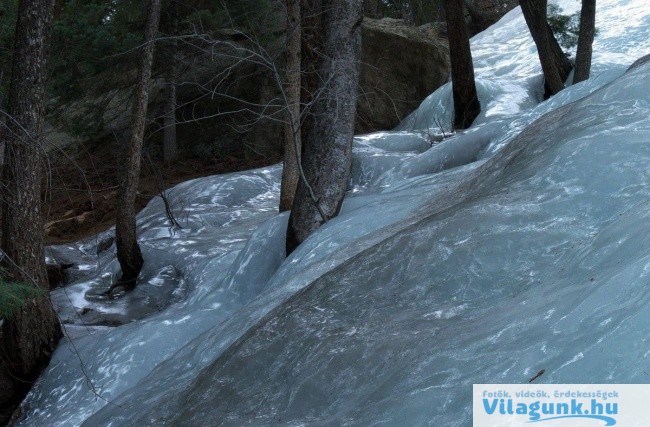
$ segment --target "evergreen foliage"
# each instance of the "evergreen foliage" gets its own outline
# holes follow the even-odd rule
[[[547,10],[547,20],[560,45],[566,50],[572,50],[577,46],[579,33],[580,21],[580,10],[571,15],[562,14],[563,9],[557,5],[549,2]],[[595,34],[598,35],[598,29],[595,29]]]
[[[17,16],[18,4],[17,0],[3,0],[0,4],[0,108],[6,108],[6,100],[5,95],[8,91],[10,79],[11,63],[14,42],[13,44]]]
[[[141,0],[61,0],[56,2],[50,49],[50,75],[48,81],[48,116],[53,122],[57,122],[57,107],[66,106],[89,95],[91,99],[108,94],[115,89],[128,88],[134,84],[138,47],[142,44],[147,4]],[[179,19],[178,35],[184,42],[178,43],[178,48],[186,53],[214,35],[215,31],[233,29],[241,31],[263,45],[273,42],[283,37],[281,2],[277,0],[241,1],[225,2],[210,0],[164,0],[158,44],[166,45],[168,11],[172,1],[176,2]],[[4,106],[10,78],[18,0],[0,1],[0,107]],[[77,135],[94,135],[103,128],[103,106],[77,104],[73,120],[68,113],[65,123],[60,123],[67,131]],[[154,76],[162,73],[167,61],[158,57],[154,67]]]
[[[1,275],[0,278],[0,319],[8,318],[17,310],[29,300],[33,298],[41,296],[45,294],[43,290],[35,287],[28,284],[7,282]]]
[[[549,2],[547,9],[547,19],[550,26],[560,45],[567,51],[574,49],[577,45],[578,41],[580,22],[580,10],[571,15],[562,14],[563,9],[557,5]],[[595,35],[598,35],[598,29],[595,29]]]
[[[68,0],[63,6],[59,17],[55,21],[53,26],[50,89],[53,95],[65,100],[77,97],[93,82],[98,81],[94,77],[110,68],[113,78],[123,71],[125,63],[130,64],[135,58],[130,52],[142,42],[142,20],[141,1],[126,0],[118,2],[109,2],[105,0],[92,0],[88,1]]]

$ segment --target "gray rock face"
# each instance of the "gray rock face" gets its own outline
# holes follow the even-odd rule
[[[409,26],[402,20],[387,18],[380,20],[365,18],[362,29],[362,68],[360,80],[360,91],[357,106],[357,116],[356,131],[360,133],[393,128],[408,114],[416,108],[424,98],[447,81],[450,72],[449,57],[449,49],[446,41],[433,26],[427,25],[420,27]]]
[[[244,147],[256,152],[271,153],[281,151],[282,128],[276,120],[257,120],[254,105],[263,106],[278,98],[277,86],[268,70],[251,63],[228,60],[217,55],[202,55],[193,58],[184,69],[178,91],[180,109],[176,115],[185,123],[178,128],[179,143],[183,149],[202,156],[215,152],[226,153],[236,152]],[[401,20],[387,18],[382,20],[365,19],[363,24],[362,67],[355,133],[391,129],[420,104],[422,100],[446,81],[450,71],[447,42],[436,27],[427,25],[418,28],[408,25]],[[80,143],[85,137],[76,137],[62,129],[77,116],[87,117],[87,109],[102,113],[98,117],[98,127],[92,134],[95,139],[110,134],[125,135],[130,122],[130,88],[123,87],[98,95],[87,96],[59,109],[61,116],[58,124],[53,123],[50,132],[52,137],[56,136],[55,145],[60,147]],[[151,120],[161,115],[164,96],[161,79],[154,79],[151,86],[149,113]],[[225,40],[234,47],[227,55],[243,56],[246,52],[239,41]],[[228,68],[234,66],[229,77],[222,78]],[[239,112],[235,114],[224,114],[229,111]],[[199,121],[193,121],[197,117],[204,117]]]

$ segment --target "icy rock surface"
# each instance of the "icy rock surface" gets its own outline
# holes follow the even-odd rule
[[[650,50],[650,10],[644,0],[599,1],[593,77],[540,104],[541,78],[535,50],[518,8],[471,41],[484,112],[471,129],[440,141],[449,116],[449,85],[437,91],[395,131],[356,137],[350,191],[339,217],[323,226],[288,258],[283,254],[287,214],[277,215],[280,166],[195,180],[167,192],[182,230],[170,226],[158,197],[138,216],[138,229],[146,262],[137,291],[109,300],[99,295],[119,273],[113,246],[97,253],[112,231],[86,242],[49,248],[47,257],[76,262],[76,282],[52,294],[71,338],[63,341],[48,368],[25,402],[20,426],[241,425],[412,425],[461,426],[471,425],[471,384],[485,382],[526,382],[543,368],[545,373],[537,382],[648,382],[650,306],[650,63],[624,73],[629,64]],[[570,13],[579,3],[567,0],[559,3]]]
[[[258,321],[187,384],[164,392],[147,411],[140,411],[145,393],[127,394],[125,412],[107,407],[86,423],[91,426],[116,420],[117,424],[172,423],[187,425],[300,424],[353,425],[470,425],[471,384],[483,382],[525,382],[543,368],[548,382],[645,382],[650,344],[647,340],[650,310],[650,133],[650,67],[644,66],[584,99],[550,113],[527,128],[494,157],[457,181],[450,204],[447,190],[427,194],[432,209],[417,222],[400,228],[390,237],[325,274]],[[177,363],[197,363],[202,353],[183,353],[171,359]],[[230,323],[219,335],[222,339],[239,326]],[[210,333],[211,346],[219,346],[219,337]]]

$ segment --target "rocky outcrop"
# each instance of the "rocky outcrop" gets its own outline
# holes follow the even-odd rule
[[[279,94],[276,82],[267,68],[242,58],[248,53],[246,41],[238,39],[236,34],[219,34],[214,35],[217,39],[209,49],[185,52],[181,82],[177,89],[179,109],[176,114],[180,122],[177,132],[180,147],[188,155],[198,157],[246,155],[247,150],[273,158],[282,150],[282,126],[277,120],[259,120],[260,112],[278,117],[278,112],[264,106],[278,104]],[[386,18],[381,20],[365,19],[363,24],[362,67],[355,133],[392,129],[427,96],[448,79],[450,70],[447,43],[439,27],[432,25],[413,27],[401,20]],[[84,96],[64,104],[53,102],[56,108],[52,111],[48,139],[50,147],[63,147],[80,143],[84,140],[121,139],[127,138],[130,124],[131,94],[130,77],[126,73],[115,87]],[[148,147],[159,145],[161,123],[154,118],[161,116],[164,98],[162,78],[154,78],[150,87],[149,117],[152,123],[149,130]],[[277,59],[282,57],[280,39],[271,55]]]
[[[447,81],[450,72],[448,43],[431,24],[419,27],[408,26],[403,20],[387,18],[377,20],[365,18],[362,27],[362,66],[359,97],[357,105],[357,118],[356,131],[360,133],[393,128],[408,114],[416,108],[432,92]]]

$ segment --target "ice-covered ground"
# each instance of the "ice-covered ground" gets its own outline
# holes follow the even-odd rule
[[[632,61],[650,52],[650,8],[645,0],[599,0],[593,77],[540,104],[541,76],[535,50],[518,8],[471,41],[483,112],[472,129],[432,145],[430,137],[450,123],[450,87],[439,88],[395,131],[356,138],[350,193],[339,217],[325,225],[286,260],[283,248],[287,214],[277,215],[279,167],[193,180],[168,191],[182,229],[169,228],[160,199],[153,200],[138,217],[139,234],[146,261],[141,283],[133,293],[109,301],[100,295],[118,271],[113,246],[97,253],[111,231],[81,244],[51,248],[48,256],[78,263],[77,282],[52,294],[71,337],[60,344],[48,369],[25,401],[21,426],[181,425],[405,425],[470,426],[472,383],[524,382],[544,368],[543,382],[648,382],[650,359],[650,63],[625,73]],[[580,2],[560,1],[565,10],[576,10]]]

